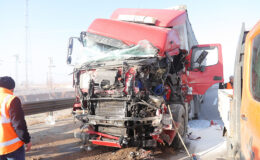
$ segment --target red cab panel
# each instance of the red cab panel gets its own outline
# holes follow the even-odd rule
[[[136,45],[139,41],[143,40],[147,40],[152,43],[155,47],[159,49],[159,55],[165,57],[164,52],[174,51],[175,50],[179,48],[180,44],[179,36],[177,32],[174,29],[164,28],[152,26],[140,24],[126,22],[107,19],[97,19],[88,27],[88,32],[91,33],[111,38],[117,39],[122,41],[128,45]],[[173,54],[170,55],[178,54],[178,52],[174,52]]]
[[[190,62],[187,67],[188,67],[188,69],[186,73],[187,77],[187,81],[191,94],[194,95],[198,94],[203,95],[209,87],[211,87],[213,84],[223,82],[223,65],[222,54],[221,45],[219,44],[209,44],[205,45],[200,45],[192,47],[191,52],[190,50],[190,55],[187,60]]]

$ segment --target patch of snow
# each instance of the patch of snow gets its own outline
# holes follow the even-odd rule
[[[226,156],[226,139],[223,135],[223,129],[224,124],[220,117],[218,109],[218,85],[216,84],[209,89],[204,96],[204,101],[201,105],[199,116],[199,120],[195,120],[189,121],[188,130],[189,138],[187,138],[187,145],[191,154],[195,154],[198,160],[220,160],[220,159],[224,160]]]
[[[199,139],[195,140],[189,140],[188,138],[189,148],[190,152],[195,154],[198,155],[204,155],[212,152],[210,151],[213,151],[215,155],[215,153],[217,148],[221,148],[218,150],[222,150],[223,147],[221,147],[225,140],[226,139],[222,136],[223,132],[223,125],[219,125],[215,120],[213,123],[217,125],[211,125],[210,127],[210,121],[206,120],[195,120],[189,122],[189,129],[188,133],[191,133],[192,139],[196,139],[196,137],[200,137]]]
[[[223,126],[216,123],[216,121],[213,123],[217,125],[214,125],[210,126],[210,121],[204,120],[197,120],[193,121],[190,121],[189,124],[189,128],[188,133],[191,133],[191,136],[197,138],[195,137],[200,137],[200,139],[194,140],[188,140],[189,144],[189,150],[193,153],[205,152],[206,151],[217,146],[225,141],[225,138],[222,136],[223,132]]]
[[[197,154],[200,158],[201,159],[206,160],[210,160],[214,159],[219,160],[219,159],[223,160],[226,159],[226,152],[227,150],[226,145],[226,141],[224,141],[222,142],[217,145],[213,147],[208,149],[208,150],[198,153]]]
[[[190,123],[188,125],[190,126],[188,127],[192,129],[193,127],[193,129],[196,128],[206,128],[210,126],[210,121],[206,120],[193,120],[188,122]]]

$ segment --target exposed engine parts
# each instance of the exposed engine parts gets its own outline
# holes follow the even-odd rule
[[[183,103],[183,99],[181,96],[181,80],[177,71],[174,67],[173,63],[166,59],[163,60],[151,61],[144,60],[133,65],[130,65],[124,62],[122,65],[117,65],[112,67],[108,66],[104,67],[87,69],[89,68],[77,70],[74,74],[74,83],[78,94],[80,107],[76,106],[74,109],[81,109],[85,112],[82,114],[76,115],[76,118],[83,122],[84,126],[87,126],[88,133],[86,132],[89,141],[97,143],[97,136],[102,137],[101,139],[106,142],[109,141],[109,146],[119,147],[128,146],[156,147],[157,142],[171,144],[173,140],[173,136],[170,131],[174,132],[174,128],[170,119],[166,105],[170,104],[173,100],[176,102]],[[120,138],[109,137],[109,134]],[[178,71],[182,71],[180,67]]]

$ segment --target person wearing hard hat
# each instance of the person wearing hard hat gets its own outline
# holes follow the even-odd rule
[[[30,135],[27,128],[26,122],[24,117],[24,113],[22,108],[20,99],[12,94],[15,87],[15,82],[11,77],[5,76],[0,78],[0,160],[25,160],[25,154],[24,143],[26,146],[26,151],[29,151],[31,148]]]
[[[229,82],[225,84],[225,89],[233,89],[233,81],[234,77],[232,76],[230,76],[229,79],[230,81]]]

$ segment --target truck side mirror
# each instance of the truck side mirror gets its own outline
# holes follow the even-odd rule
[[[71,64],[72,59],[71,56],[68,56],[67,59],[67,64]]]
[[[67,57],[67,63],[69,66],[72,62],[72,56],[74,44],[74,39],[78,40],[84,47],[82,36],[82,34],[80,38],[78,37],[70,37],[69,40],[68,48]]]
[[[68,50],[67,57],[67,64],[71,64],[72,58],[71,57],[73,49],[73,37],[70,37],[69,40]]]

